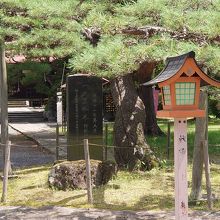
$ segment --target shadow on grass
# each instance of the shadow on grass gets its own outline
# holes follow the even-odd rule
[[[82,197],[86,196],[86,193],[82,193],[84,194],[78,194],[80,195],[73,196],[66,198],[63,199],[56,202],[52,202],[50,203],[49,201],[48,205],[51,206],[49,205],[54,206],[66,206],[67,203],[72,201],[76,199],[78,199]]]
[[[166,210],[173,209],[174,205],[174,197],[170,195],[150,195],[141,197],[138,202],[134,203],[136,204],[129,205],[123,202],[122,203],[112,204],[106,202],[105,197],[105,191],[106,187],[103,186],[96,189],[93,189],[93,199],[94,203],[93,204],[94,208],[102,209],[121,210],[150,210],[157,209]]]
[[[21,188],[21,190],[28,190],[32,189],[39,188],[39,185],[34,185],[30,186]]]
[[[66,207],[70,206],[74,206],[73,204],[75,200],[79,199],[86,196],[86,193],[78,194],[80,195],[71,196],[59,199],[54,200],[52,196],[51,192],[38,192],[30,197],[32,198],[26,201],[22,200],[16,200],[16,201],[11,203],[12,206],[18,206],[33,207],[38,208],[48,206],[56,207],[57,206]],[[81,202],[80,206],[81,205],[86,205],[87,203],[85,199],[85,202]],[[70,203],[72,204],[67,204]]]
[[[28,174],[31,173],[31,174],[36,172],[45,171],[49,170],[49,169],[52,165],[50,164],[46,164],[48,165],[37,167],[35,166],[31,168],[26,169],[28,168],[26,168],[17,170],[16,172],[15,170],[15,174],[20,175],[24,174]]]

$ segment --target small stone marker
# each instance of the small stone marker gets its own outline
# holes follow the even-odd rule
[[[62,125],[63,120],[63,116],[62,101],[62,92],[57,92],[57,123],[58,125]]]

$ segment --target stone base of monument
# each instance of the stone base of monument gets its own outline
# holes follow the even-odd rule
[[[55,189],[61,190],[74,189],[86,189],[86,165],[84,160],[78,160],[76,161],[66,161],[59,163],[55,164],[50,170],[48,178],[49,186]],[[117,172],[117,167],[115,163],[111,161],[104,161],[104,162],[97,160],[92,160],[90,161],[91,165],[91,172],[92,186],[98,186],[105,185]]]

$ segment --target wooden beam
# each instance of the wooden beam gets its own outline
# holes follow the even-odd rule
[[[205,141],[203,141],[204,158],[205,171],[206,183],[207,197],[208,207],[211,211],[213,207],[212,196],[211,189],[210,172],[209,158],[208,149],[208,143],[206,139]]]
[[[0,79],[1,85],[0,83],[1,94],[1,98],[0,96],[1,102],[1,145],[3,148],[4,173],[3,184],[3,189],[1,201],[6,203],[7,194],[8,176],[10,165],[10,146],[8,138],[8,95],[7,80],[7,76],[5,58],[5,52],[4,43],[0,41]]]

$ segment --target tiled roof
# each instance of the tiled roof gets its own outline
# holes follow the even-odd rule
[[[184,65],[185,61],[188,57],[195,58],[195,52],[191,51],[191,52],[178,56],[174,57],[170,57],[166,59],[166,63],[167,63],[165,68],[164,69],[160,74],[150,81],[147,82],[141,85],[147,86],[145,85],[154,85],[158,83],[162,82],[168,79],[169,79],[175,75],[183,65]]]

